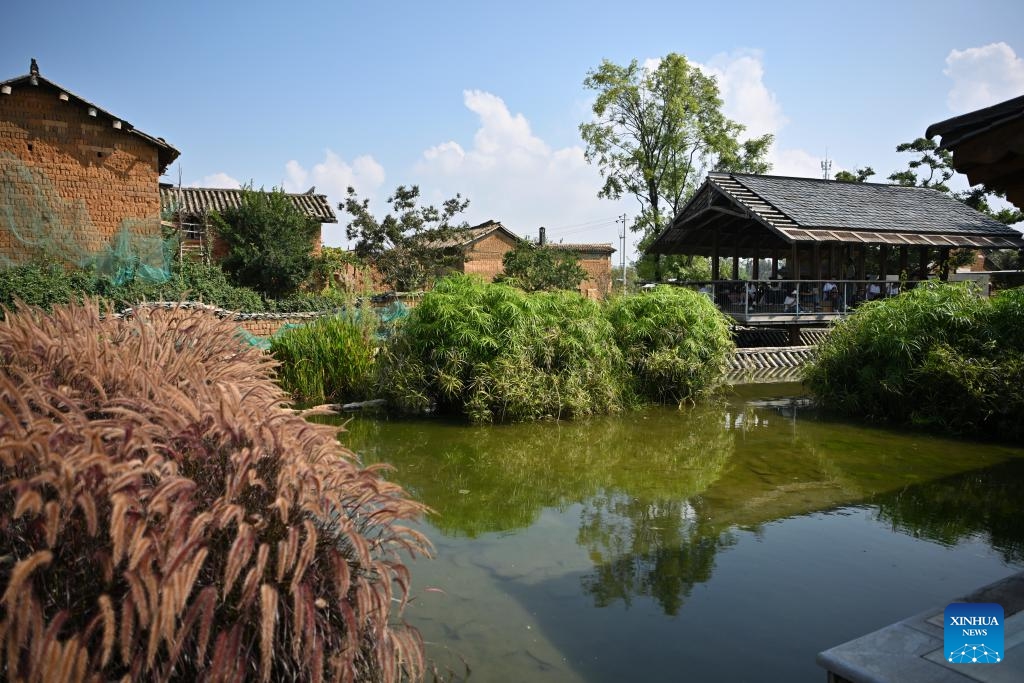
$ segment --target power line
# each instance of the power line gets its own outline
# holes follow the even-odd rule
[[[611,216],[613,217],[595,219],[580,223],[552,227],[548,229],[559,230],[584,226],[588,226],[597,223],[609,223],[617,222],[619,216]]]

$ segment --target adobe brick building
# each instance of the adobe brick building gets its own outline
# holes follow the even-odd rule
[[[28,74],[0,82],[0,206],[0,255],[10,264],[30,258],[42,241],[52,238],[63,253],[95,252],[112,239],[126,220],[146,221],[159,234],[160,199],[158,178],[180,153],[163,139],[146,134],[128,122],[40,75],[34,59]]]
[[[500,222],[489,220],[479,225],[463,230],[450,242],[450,246],[462,248],[466,259],[459,269],[465,273],[475,273],[490,281],[503,270],[503,257],[523,239],[504,227]],[[573,253],[589,276],[580,284],[580,292],[589,298],[597,299],[605,297],[611,292],[611,255],[616,250],[609,244],[581,244],[547,243],[548,247]]]

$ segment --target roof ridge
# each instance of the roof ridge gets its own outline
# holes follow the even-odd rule
[[[934,188],[918,186],[903,185],[896,183],[862,182],[847,182],[830,179],[796,176],[789,176],[769,174],[744,173],[738,172],[711,172],[709,176],[715,175],[722,176],[734,176],[765,178],[787,180],[807,181],[822,184],[837,184],[841,186],[855,186],[888,187],[903,190],[929,190],[937,192]]]

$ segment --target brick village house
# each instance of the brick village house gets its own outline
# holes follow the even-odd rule
[[[222,250],[206,229],[208,212],[238,205],[240,191],[208,188],[173,188],[159,183],[159,178],[180,153],[163,139],[144,133],[131,124],[42,76],[34,59],[29,74],[0,82],[0,265],[22,263],[40,254],[76,263],[85,256],[98,254],[125,227],[157,237],[165,228],[179,228],[185,249],[217,254]],[[298,208],[321,222],[338,222],[325,196],[311,192],[288,195]]]
[[[462,230],[449,241],[448,245],[462,250],[466,260],[457,269],[462,272],[476,274],[489,281],[503,271],[503,257],[523,239],[497,221],[489,220],[479,225]],[[580,292],[589,298],[597,299],[605,297],[610,293],[612,284],[610,256],[616,251],[609,243],[589,244],[547,243],[545,237],[545,228],[541,227],[538,242],[550,248],[569,252],[575,255],[588,277],[580,284]]]

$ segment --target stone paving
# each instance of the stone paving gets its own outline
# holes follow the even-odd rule
[[[948,602],[983,602],[1000,604],[1004,610],[1004,660],[994,664],[955,664],[948,662],[944,654],[943,613],[945,604],[820,653],[816,660],[828,673],[829,683],[968,683],[975,681],[986,683],[1019,683],[1024,680],[1024,571],[959,598],[951,598]]]

